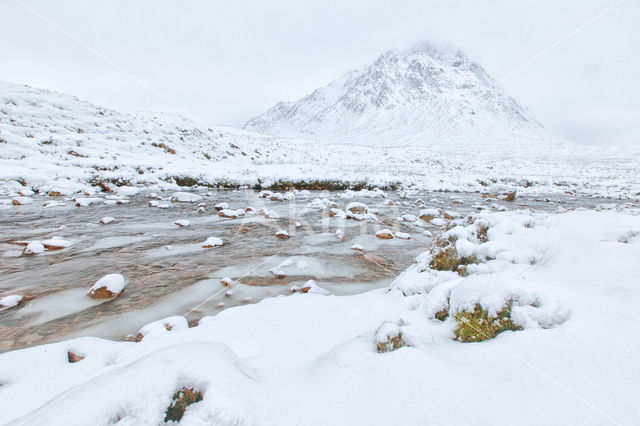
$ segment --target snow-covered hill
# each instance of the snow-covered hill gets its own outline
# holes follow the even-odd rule
[[[544,193],[569,191],[580,193],[637,198],[640,194],[640,154],[584,147],[579,150],[571,144],[549,145],[546,150],[535,144],[513,145],[507,150],[500,144],[469,144],[466,149],[425,150],[422,145],[383,147],[336,143],[319,150],[317,142],[266,135],[233,128],[200,124],[176,115],[151,113],[125,114],[103,108],[68,95],[16,84],[0,83],[0,194],[13,194],[25,187],[43,193],[54,187],[65,187],[73,191],[110,188],[124,184],[153,187],[171,187],[182,177],[182,184],[208,184],[268,185],[278,181],[299,183],[317,181],[330,181],[384,186],[394,184],[429,190],[480,191],[487,182],[504,183],[521,187],[521,191]]]
[[[406,143],[424,146],[454,149],[482,144],[488,146],[499,144],[506,148],[519,144],[547,141],[554,138],[515,101],[503,93],[480,65],[472,62],[460,51],[452,49],[441,50],[427,44],[401,52],[389,51],[363,70],[352,71],[336,81],[296,101],[279,103],[271,109],[246,123],[246,129],[274,135],[383,146],[395,146]]]

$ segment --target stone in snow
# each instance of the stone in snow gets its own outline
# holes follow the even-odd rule
[[[229,290],[225,292],[225,297],[232,297],[233,295],[233,290]]]
[[[149,339],[159,337],[165,335],[170,332],[184,330],[188,328],[188,322],[186,318],[182,316],[173,316],[152,322],[142,327],[138,333],[135,340],[139,342],[145,339]]]
[[[172,202],[189,203],[199,202],[202,198],[201,196],[196,194],[185,192],[177,192],[172,195],[171,200]]]
[[[280,279],[284,278],[286,276],[284,272],[277,267],[273,267],[275,268],[270,269],[270,273],[271,273]]]
[[[202,244],[203,249],[204,248],[210,248],[223,245],[223,240],[219,238],[215,237],[208,237]]]
[[[188,227],[190,224],[189,220],[183,219],[182,220],[178,220],[174,222],[174,224],[181,228]]]
[[[410,235],[410,234],[402,232],[396,232],[394,236],[400,239],[404,239],[407,240],[411,238]]]
[[[33,191],[30,189],[22,189],[17,192],[22,196],[27,197],[34,195],[34,191]]]
[[[332,217],[342,218],[346,218],[346,214],[343,210],[336,208],[331,208],[329,211],[329,216]]]
[[[115,221],[115,218],[108,216],[100,219],[99,222],[101,224],[107,224],[111,223]]]
[[[380,239],[392,239],[393,237],[393,233],[388,229],[384,229],[376,232],[376,237]]]
[[[355,251],[360,251],[360,252],[364,251],[364,247],[358,244],[355,244],[351,246],[351,249]]]
[[[12,199],[12,204],[15,205],[24,205],[31,204],[33,201],[33,199],[25,196],[19,196],[21,197],[16,197]]]
[[[43,203],[43,207],[48,208],[60,206],[64,206],[65,204],[54,200],[50,200]]]
[[[73,201],[74,201],[76,206],[79,207],[85,207],[98,202],[100,202],[103,200],[100,198],[74,198]]]
[[[229,208],[229,204],[226,202],[222,202],[217,204],[213,207],[217,210],[220,211],[220,210],[224,210]]]
[[[274,211],[272,210],[265,210],[264,212],[265,218],[270,219],[276,219],[280,218],[280,215]]]
[[[283,230],[281,230],[275,233],[276,237],[280,239],[289,239],[290,237],[287,231]]]
[[[116,297],[124,291],[127,284],[125,277],[121,274],[108,274],[100,279],[89,289],[88,296],[99,299],[110,298]]]
[[[72,191],[65,188],[55,187],[50,190],[49,189],[48,195],[53,197],[54,196],[68,196],[72,194]]]
[[[418,217],[424,221],[430,221],[435,218],[437,218],[440,214],[440,209],[431,208],[429,209],[424,209],[420,210]]]
[[[440,218],[435,218],[431,220],[430,219],[430,223],[435,226],[441,227],[445,225],[446,223],[446,221]]]
[[[86,356],[77,352],[70,350],[67,354],[69,363],[75,363],[83,360]]]
[[[123,186],[121,187],[120,187],[116,190],[117,194],[118,194],[122,196],[131,196],[135,195],[139,192],[139,188],[132,186]]]
[[[23,301],[24,297],[21,295],[9,295],[1,298],[0,299],[0,308],[8,308],[13,307],[18,305]]]
[[[45,247],[41,242],[37,241],[31,241],[33,242],[29,242],[23,251],[24,256],[25,255],[34,255],[43,253],[45,251]]]
[[[218,216],[229,218],[235,218],[246,215],[246,212],[242,209],[232,210],[234,209],[223,209],[218,212]]]
[[[360,214],[364,215],[364,214],[368,213],[368,207],[364,203],[356,202],[352,202],[347,205],[346,210],[347,210],[354,214]]]
[[[285,198],[284,198],[283,194],[276,192],[277,193],[272,193],[270,197],[269,198],[270,201],[278,201],[280,202],[284,201]]]
[[[58,236],[55,236],[50,239],[44,240],[43,239],[42,243],[47,250],[57,250],[66,248],[71,246],[73,244],[72,243]]]
[[[152,201],[148,201],[150,202],[148,203],[150,207],[157,207],[159,206],[159,202],[156,200],[150,200]]]
[[[233,280],[229,277],[225,277],[220,280],[220,283],[226,287],[231,287]]]
[[[313,280],[309,280],[301,286],[293,286],[289,288],[292,293],[306,293],[322,295],[328,295],[332,293],[324,289],[317,285],[317,283]]]
[[[419,219],[414,215],[410,214],[403,214],[399,219],[400,221],[407,222],[415,222]]]

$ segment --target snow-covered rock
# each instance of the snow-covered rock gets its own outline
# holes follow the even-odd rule
[[[14,197],[12,200],[12,204],[15,205],[27,205],[33,203],[33,199],[29,197],[24,196],[20,196],[18,197]]]
[[[189,227],[190,225],[190,221],[186,219],[182,219],[174,222],[175,225],[182,228]]]
[[[106,217],[102,217],[99,221],[100,224],[107,224],[111,223],[115,221],[115,218],[114,218],[110,216],[104,216]]]
[[[199,202],[202,198],[200,195],[192,193],[186,192],[177,192],[172,195],[171,200],[172,202],[189,203],[194,203]]]
[[[72,244],[71,242],[62,238],[63,237],[56,236],[42,241],[43,246],[48,250],[58,250],[70,247]]]
[[[179,316],[172,316],[161,320],[155,321],[144,326],[138,331],[136,338],[138,342],[145,340],[154,339],[164,336],[171,332],[177,332],[183,330],[188,329],[188,323],[185,317]]]
[[[275,236],[280,239],[289,239],[290,237],[289,233],[285,230],[280,230],[276,232]]]
[[[88,291],[88,296],[99,299],[110,298],[116,297],[122,293],[127,285],[127,281],[123,275],[115,273],[113,274],[108,274],[97,281]]]
[[[376,232],[376,237],[380,239],[391,239],[395,236],[394,235],[389,229],[383,229]]]
[[[18,305],[23,301],[24,297],[24,296],[16,294],[12,295],[10,295],[2,297],[0,297],[0,308],[4,309],[5,308],[10,308]]]
[[[45,246],[39,241],[32,241],[27,244],[23,251],[24,256],[25,255],[34,255],[44,253],[45,249]]]
[[[221,239],[217,237],[208,237],[202,244],[203,249],[204,248],[210,248],[214,247],[221,246],[224,244],[222,239]]]

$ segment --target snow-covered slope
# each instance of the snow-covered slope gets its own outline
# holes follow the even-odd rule
[[[502,144],[506,149],[518,143],[554,139],[511,98],[503,93],[481,66],[470,61],[462,52],[451,49],[440,50],[428,44],[400,52],[389,51],[363,70],[352,71],[340,79],[294,102],[281,102],[263,114],[247,122],[245,128],[273,135],[374,145],[393,146],[409,142],[418,145],[457,149],[462,144]]]
[[[126,184],[141,186],[174,186],[175,177],[187,178],[182,183],[266,185],[279,181],[291,182],[334,181],[382,186],[396,184],[429,190],[480,191],[486,183],[503,183],[519,186],[526,192],[571,192],[637,198],[640,194],[640,152],[625,152],[560,144],[541,149],[540,145],[532,143],[516,146],[515,142],[507,150],[503,144],[469,144],[466,149],[425,149],[420,145],[411,146],[377,147],[349,144],[332,144],[321,150],[314,141],[269,136],[234,128],[199,124],[180,116],[154,113],[124,114],[94,105],[71,96],[26,86],[0,82],[0,194],[12,194],[26,188],[44,193],[53,187],[63,187],[75,191]]]

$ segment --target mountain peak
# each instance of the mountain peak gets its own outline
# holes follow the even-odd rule
[[[513,99],[503,93],[481,66],[469,60],[463,52],[452,47],[436,47],[428,42],[400,51],[387,51],[363,70],[356,70],[296,101],[279,103],[263,114],[248,121],[244,128],[256,131],[280,136],[310,138],[324,141],[382,145],[415,142],[425,146],[458,140],[469,142],[534,136],[539,139],[544,131]]]

